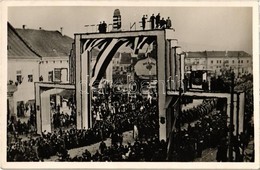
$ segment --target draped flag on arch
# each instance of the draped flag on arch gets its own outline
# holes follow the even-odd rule
[[[94,48],[95,48],[99,51],[97,57],[96,56],[96,61],[93,67],[92,71],[92,75],[90,75],[90,83],[89,85],[91,86],[96,82],[100,81],[113,57],[121,46],[124,45],[130,47],[134,52],[134,54],[138,54],[139,50],[143,48],[146,44],[150,45],[156,40],[156,36],[139,36],[137,37],[132,37],[114,38],[110,38],[92,39],[88,39],[83,45],[83,51],[90,51]]]

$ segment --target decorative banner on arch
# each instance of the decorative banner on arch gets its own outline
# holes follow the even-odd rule
[[[133,37],[113,38],[91,39],[86,40],[86,41],[83,45],[83,53],[87,51],[91,51],[94,48],[98,49],[98,54],[92,70],[92,75],[90,75],[90,84],[88,85],[92,86],[95,82],[100,82],[100,81],[113,57],[121,46],[124,45],[131,48],[134,52],[134,54],[138,54],[139,50],[140,49],[141,49],[146,45],[150,45],[154,42],[156,41],[156,36],[139,36],[137,37]]]

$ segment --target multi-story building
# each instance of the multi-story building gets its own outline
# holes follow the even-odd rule
[[[8,90],[8,105],[9,117],[18,115],[19,116],[24,114],[23,110],[24,106],[30,104],[31,101],[35,99],[34,96],[34,82],[39,81],[39,75],[40,77],[39,68],[39,64],[41,61],[41,56],[39,55],[28,46],[12,26],[8,22],[8,47],[7,45],[8,53],[8,72],[7,76]]]
[[[252,56],[247,53],[243,51],[205,51],[201,52],[188,52],[188,55],[186,55],[185,60],[185,72],[193,71],[198,70],[207,70],[212,72],[216,74],[217,75],[221,75],[223,71],[228,70],[233,70],[236,76],[239,76],[252,73]]]
[[[46,31],[39,27],[39,30],[31,29],[26,29],[24,25],[22,29],[13,28],[9,22],[8,24],[8,81],[8,86],[12,89],[8,93],[11,102],[8,101],[10,115],[24,115],[25,110],[35,109],[34,106],[35,101],[34,82],[44,81],[45,82],[52,82],[67,83],[69,76],[69,54],[72,47],[73,39],[69,37],[64,35],[58,31]],[[12,88],[11,86],[16,86],[16,88]]]
[[[40,27],[38,30],[34,29],[26,29],[25,27],[21,29],[16,29],[17,32],[23,39],[36,53],[42,57],[39,70],[40,74],[40,80],[46,82],[54,82],[67,83],[69,80],[69,59],[70,51],[72,47],[73,39],[65,35],[63,35],[61,31],[52,31],[44,30]]]

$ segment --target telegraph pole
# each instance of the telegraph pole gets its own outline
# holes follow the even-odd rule
[[[234,80],[235,76],[233,71],[232,70],[231,77],[231,96],[230,111],[230,117],[229,132],[229,162],[233,162],[233,140],[232,142],[233,138],[234,124],[233,122],[234,120],[233,121],[234,113],[233,114],[234,110]]]

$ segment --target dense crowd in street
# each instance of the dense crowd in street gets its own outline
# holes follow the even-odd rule
[[[70,109],[70,114],[66,113],[62,113],[64,112],[60,111],[60,107],[58,105],[57,109],[52,109],[53,114],[52,117],[52,122],[54,126],[54,130],[55,129],[63,127],[69,128],[68,127],[76,124],[76,108],[75,104],[71,104]]]
[[[217,147],[217,145],[226,140],[228,130],[227,127],[227,117],[225,113],[220,111],[216,112],[211,112],[204,116],[200,117],[198,121],[193,125],[189,124],[188,129],[182,128],[177,128],[175,132],[173,133],[171,138],[173,146],[172,146],[170,151],[172,157],[169,159],[176,161],[193,161],[194,159],[202,156],[202,151],[207,148],[213,148]]]
[[[75,161],[79,162],[84,161],[117,161],[115,162],[124,161],[135,161],[133,162],[142,161],[164,161],[166,160],[167,150],[167,145],[166,141],[162,140],[160,141],[157,136],[153,138],[149,138],[147,141],[137,140],[132,144],[130,143],[126,144],[128,145],[123,145],[116,143],[110,146],[106,146],[105,142],[101,142],[100,145],[99,150],[97,150],[95,154],[89,154],[91,153],[87,150],[81,155],[80,156],[76,156],[72,158],[68,155],[59,161]]]
[[[217,104],[217,99],[204,99],[202,104],[201,104],[197,106],[187,110],[183,110],[181,114],[179,116],[177,121],[182,127],[184,124],[185,123],[190,123],[194,121],[200,119],[198,118],[204,117],[208,114],[213,111],[214,107],[215,109]]]
[[[122,144],[122,132],[129,130],[133,130],[134,125],[138,127],[139,131],[139,138],[143,137],[148,138],[152,136],[158,135],[158,124],[157,108],[155,103],[157,103],[155,99],[148,100],[143,98],[141,94],[137,95],[136,98],[131,98],[126,94],[118,94],[114,93],[112,88],[106,92],[109,92],[102,95],[99,95],[93,99],[92,111],[93,117],[93,128],[89,129],[80,129],[80,130],[73,128],[66,130],[62,129],[56,130],[52,133],[44,131],[40,137],[34,138],[24,141],[18,138],[16,142],[12,143],[8,146],[8,161],[37,161],[46,159],[53,155],[66,155],[68,149],[76,148],[89,145],[100,141],[109,137],[112,139],[112,145],[118,142]],[[60,124],[56,124],[55,127],[61,127]],[[127,103],[124,106],[123,103]],[[14,132],[17,129],[13,129]]]
[[[57,122],[55,126],[56,128],[52,133],[44,131],[39,137],[34,137],[30,136],[28,141],[17,137],[20,134],[28,133],[29,131],[25,124],[20,122],[9,122],[8,132],[16,137],[16,141],[8,144],[7,151],[7,161],[43,161],[54,155],[58,155],[61,161],[159,161],[191,161],[202,156],[202,150],[209,148],[218,148],[216,161],[227,162],[227,156],[228,145],[227,136],[228,131],[227,122],[227,116],[225,112],[220,109],[216,109],[221,102],[217,99],[204,99],[202,103],[190,109],[184,110],[179,115],[176,124],[176,129],[172,134],[169,140],[170,146],[167,155],[167,149],[168,141],[159,141],[158,135],[159,125],[156,97],[146,98],[141,94],[137,94],[132,98],[126,93],[117,93],[115,88],[107,86],[104,93],[94,95],[92,102],[92,116],[93,128],[87,129],[77,129],[73,127],[69,129],[64,129],[62,125]],[[253,135],[252,128],[247,127],[244,129],[249,129],[251,133],[242,133],[232,139],[236,156],[235,161],[243,161],[243,151],[250,139],[249,134]],[[83,154],[72,157],[67,153],[69,149],[77,148],[90,145],[102,141],[98,150],[92,155],[87,149]],[[123,145],[123,132],[131,130],[135,133],[135,126],[139,132],[134,137],[136,141],[132,144]],[[111,145],[107,146],[103,141],[111,137]],[[53,114],[54,124],[57,116]],[[188,123],[188,127],[184,128],[186,123]],[[69,116],[67,120],[71,121]],[[63,119],[57,119],[62,122]]]
[[[7,131],[13,134],[16,139],[19,135],[26,135],[32,134],[36,132],[36,127],[35,129],[36,123],[36,115],[35,111],[30,111],[30,115],[28,120],[26,121],[21,121],[21,120],[19,117],[16,122],[14,118],[9,119],[7,122]]]
[[[111,88],[107,88],[106,93],[104,94],[95,96],[92,102],[92,111],[93,117],[94,127],[102,127],[106,132],[107,130],[103,128],[104,124],[106,127],[110,125],[110,129],[113,129],[122,133],[123,132],[128,130],[132,130],[134,125],[136,125],[139,131],[139,136],[147,138],[147,137],[154,136],[154,133],[158,135],[158,131],[159,127],[158,122],[157,99],[153,97],[149,99],[142,96],[142,94],[135,94],[135,97],[131,97],[126,93],[118,93],[114,92],[118,89]]]

